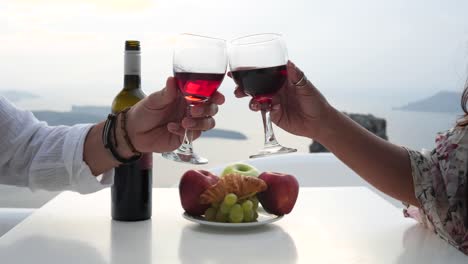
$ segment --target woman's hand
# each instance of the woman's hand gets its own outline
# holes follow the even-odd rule
[[[302,71],[292,63],[288,61],[288,83],[274,96],[271,117],[273,122],[290,133],[311,138],[318,141],[349,167],[371,184],[383,192],[397,199],[416,206],[418,202],[415,196],[411,170],[411,166],[407,151],[403,148],[377,137],[328,104],[326,100],[322,95],[310,82],[306,80]],[[237,88],[235,92],[237,97],[246,96],[241,89]],[[251,109],[256,111],[260,109],[259,105],[251,101]]]
[[[323,96],[314,86],[311,82],[306,79],[303,72],[290,61],[287,65],[288,77],[287,82],[273,98],[273,102],[271,112],[271,118],[274,123],[283,129],[293,134],[313,138],[319,136],[322,123],[327,119],[327,115],[331,107]],[[236,87],[235,94],[237,98],[247,96],[240,87]],[[250,108],[255,111],[260,110],[260,105],[252,99],[250,103]]]

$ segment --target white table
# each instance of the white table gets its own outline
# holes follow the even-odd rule
[[[174,188],[154,189],[153,217],[151,221],[128,223],[111,221],[110,216],[110,190],[104,190],[94,194],[83,196],[65,191],[14,228],[0,239],[0,263],[87,263],[123,263],[127,264],[166,263],[282,263],[443,263],[468,263],[467,257],[410,219],[403,218],[402,213],[377,195],[364,187],[338,187],[334,188],[301,188],[298,201],[293,212],[274,224],[251,229],[227,230],[203,227],[183,219],[178,196],[178,190]]]

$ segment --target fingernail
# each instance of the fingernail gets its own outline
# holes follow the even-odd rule
[[[195,126],[196,124],[196,122],[192,119],[185,119],[184,122],[185,127],[190,128]]]
[[[254,111],[256,111],[260,110],[260,105],[256,102],[251,102],[249,105],[250,109]]]
[[[223,105],[225,103],[226,99],[224,96],[222,97],[221,98],[218,104],[219,105]]]
[[[192,115],[199,115],[203,113],[203,109],[199,107],[193,107],[191,110]]]

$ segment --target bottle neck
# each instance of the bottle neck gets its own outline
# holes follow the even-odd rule
[[[140,75],[125,75],[124,78],[124,90],[129,90],[140,89],[141,87],[141,80]]]
[[[124,90],[140,89],[141,85],[141,62],[140,51],[126,50],[124,59],[125,61],[124,66],[125,64],[124,71]]]

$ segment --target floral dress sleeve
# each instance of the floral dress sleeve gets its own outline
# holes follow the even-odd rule
[[[455,128],[444,133],[439,134],[436,139],[436,148],[430,152],[420,152],[408,150],[411,163],[413,179],[416,197],[420,203],[420,207],[408,206],[404,211],[405,216],[414,218],[432,230],[445,240],[457,248],[464,253],[468,255],[468,184],[467,180],[468,152],[468,128]]]

